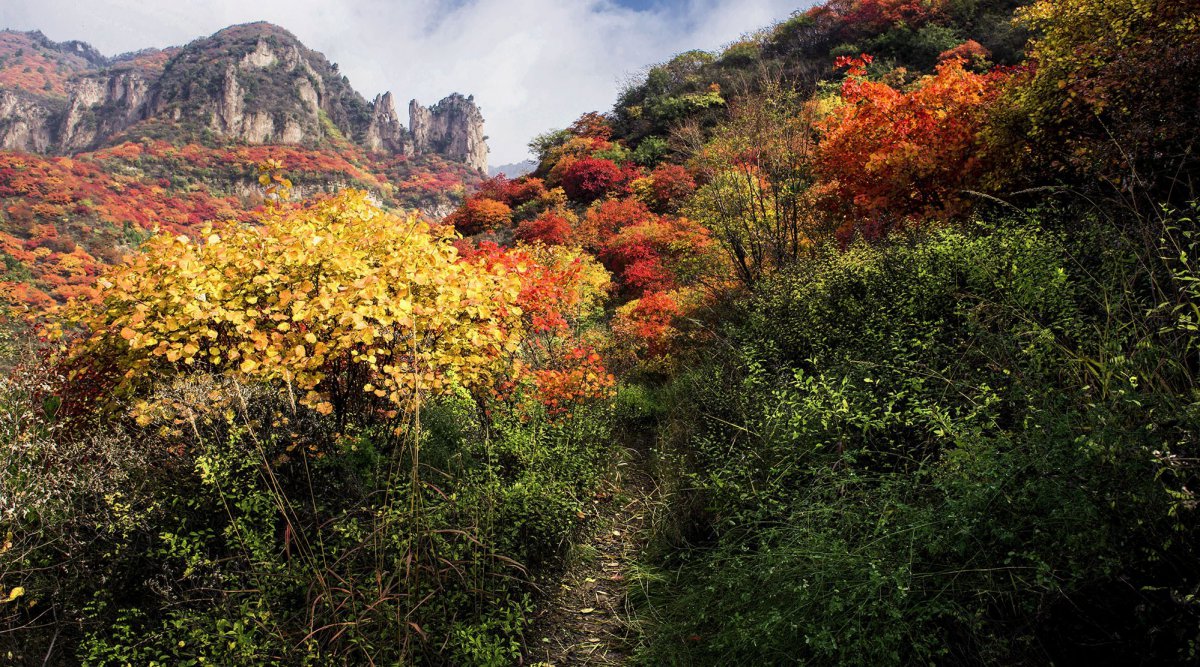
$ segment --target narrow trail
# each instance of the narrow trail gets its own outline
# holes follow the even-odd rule
[[[643,546],[656,487],[648,471],[644,452],[626,448],[612,478],[593,500],[590,533],[580,540],[566,569],[551,586],[541,612],[527,635],[528,645],[525,664],[559,667],[581,665],[625,665],[631,657],[637,636],[628,622],[630,616],[627,595],[630,568],[636,560]]]

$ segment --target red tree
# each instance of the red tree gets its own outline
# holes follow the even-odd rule
[[[516,230],[515,237],[519,240],[529,243],[541,242],[547,245],[565,245],[570,242],[572,235],[571,225],[567,218],[555,211],[547,211],[534,219],[521,222]]]
[[[626,174],[618,165],[610,160],[586,157],[575,161],[566,170],[562,177],[562,187],[571,199],[585,203],[589,203],[606,195],[620,190],[624,183]]]
[[[986,144],[982,134],[993,101],[997,98],[1007,75],[1000,73],[981,75],[966,71],[958,58],[940,64],[936,73],[923,79],[907,92],[862,77],[867,59],[839,61],[851,67],[851,75],[843,85],[843,104],[823,123],[818,165],[826,200],[840,206],[848,202],[848,211],[873,236],[902,221],[952,217],[966,212],[970,201],[964,190],[977,188],[985,172]]]

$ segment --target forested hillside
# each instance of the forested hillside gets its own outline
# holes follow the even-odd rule
[[[462,109],[446,112],[418,107],[426,124],[411,131],[399,123],[390,93],[367,103],[333,64],[278,26],[258,23],[232,27],[179,48],[148,50],[107,58],[83,42],[54,43],[39,33],[0,32],[0,237],[0,284],[9,303],[42,307],[74,297],[97,299],[96,275],[121,259],[154,231],[194,235],[205,222],[248,218],[262,202],[255,165],[272,158],[286,163],[299,192],[308,195],[351,187],[366,189],[384,206],[443,216],[461,202],[467,188],[483,177],[479,155],[486,165],[486,144],[467,144],[483,131],[477,109],[458,95],[446,99]]]
[[[1200,2],[1190,0],[829,0],[714,52],[690,51],[638,74],[609,108],[532,139],[533,173],[481,179],[443,220],[403,213],[409,197],[456,188],[444,173],[353,146],[182,145],[158,134],[69,157],[0,154],[4,276],[11,298],[0,340],[5,378],[0,388],[0,654],[19,664],[1175,665],[1194,664],[1200,652],[1200,533],[1195,514],[1200,434],[1197,140],[1200,125]],[[258,185],[214,190],[196,184],[231,181],[253,164]]]

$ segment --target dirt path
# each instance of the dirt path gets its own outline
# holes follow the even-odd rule
[[[527,664],[560,667],[571,665],[622,665],[628,662],[636,637],[627,622],[627,571],[637,558],[649,519],[650,504],[655,488],[646,466],[643,453],[626,449],[614,477],[593,501],[590,534],[580,541],[559,580],[551,585],[548,596],[528,635]]]

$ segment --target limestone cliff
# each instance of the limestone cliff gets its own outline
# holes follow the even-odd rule
[[[55,120],[58,111],[47,101],[18,90],[0,90],[0,149],[29,151],[34,152],[49,152],[55,145]]]
[[[73,68],[67,76],[36,90],[0,83],[0,148],[66,154],[90,150],[150,132],[150,136],[182,141],[208,141],[214,138],[255,144],[274,143],[319,146],[351,140],[369,151],[405,155],[435,154],[485,172],[488,163],[482,116],[472,99],[455,93],[428,109],[413,101],[409,109],[409,130],[400,121],[390,92],[368,103],[323,55],[306,47],[287,31],[265,22],[233,26],[174,50],[149,50],[108,59],[81,42],[52,43],[38,33],[2,33],[3,40],[40,45],[69,57]]]
[[[426,109],[415,100],[411,101],[409,107],[410,123],[415,151],[419,153],[436,153],[464,163],[475,169],[486,172],[488,150],[483,129],[483,117],[472,96],[467,98],[455,93]]]
[[[414,154],[414,147],[411,135],[400,121],[394,106],[394,97],[388,92],[375,98],[371,105],[371,118],[363,140],[364,146],[369,150],[379,152],[390,152],[400,154]]]
[[[150,118],[172,117],[191,132],[210,132],[217,136],[252,143],[322,144],[332,131],[345,136],[356,136],[355,129],[366,124],[368,109],[365,101],[321,54],[307,48],[287,31],[267,23],[234,26],[189,44],[165,65],[146,116]]]
[[[72,81],[71,91],[66,110],[59,123],[57,145],[57,152],[71,153],[95,148],[107,138],[125,130],[142,118],[150,95],[151,81],[136,70],[129,69],[83,76]]]

